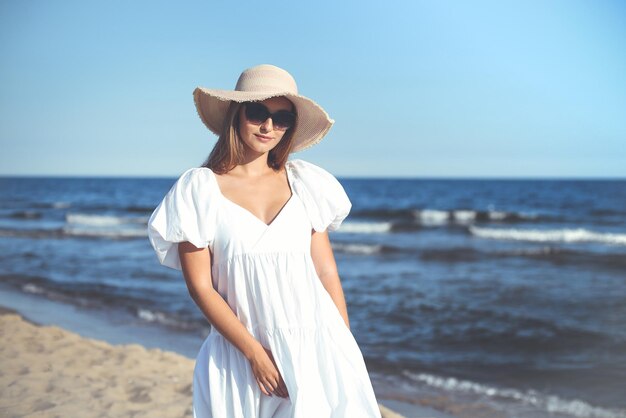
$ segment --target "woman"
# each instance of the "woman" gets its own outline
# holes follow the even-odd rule
[[[149,220],[149,239],[163,265],[182,270],[191,296],[212,326],[196,358],[193,381],[193,417],[381,417],[361,352],[350,330],[345,301],[327,231],[337,229],[351,209],[351,203],[339,182],[327,171],[302,159],[287,160],[288,154],[311,147],[322,139],[334,122],[318,104],[298,94],[295,81],[287,71],[271,65],[261,65],[244,70],[234,91],[197,88],[193,93],[199,117],[219,138],[204,166],[186,170],[168,192]]]

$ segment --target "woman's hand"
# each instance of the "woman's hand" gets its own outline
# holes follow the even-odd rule
[[[250,361],[253,372],[260,389],[265,395],[272,396],[272,393],[285,398],[289,396],[285,383],[277,367],[276,363],[270,350],[261,346],[262,350],[257,350],[251,358]]]

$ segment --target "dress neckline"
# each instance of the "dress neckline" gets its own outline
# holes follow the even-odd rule
[[[247,214],[252,218],[262,225],[267,228],[271,227],[281,216],[287,207],[294,198],[295,193],[293,187],[290,169],[290,161],[285,162],[285,172],[287,179],[288,185],[291,191],[291,195],[274,216],[269,224],[263,221],[249,210],[229,199],[223,194],[219,186],[215,173],[209,168],[212,177],[218,194],[222,200]]]

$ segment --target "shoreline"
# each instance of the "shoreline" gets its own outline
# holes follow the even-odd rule
[[[40,416],[85,416],[85,411],[89,411],[90,416],[127,416],[131,412],[135,417],[154,416],[155,409],[164,417],[191,417],[191,388],[194,359],[186,355],[157,347],[150,348],[136,341],[138,336],[130,336],[125,343],[111,342],[77,333],[66,326],[57,326],[47,317],[41,322],[24,313],[25,309],[18,306],[8,306],[4,297],[0,302],[0,333],[3,342],[0,346],[2,367],[0,409],[10,416],[19,416],[36,413]],[[383,418],[446,417],[438,411],[392,399],[381,398],[379,404]]]

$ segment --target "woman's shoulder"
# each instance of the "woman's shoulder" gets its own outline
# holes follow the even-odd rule
[[[159,258],[161,264],[180,270],[181,266],[177,250],[177,243],[185,241],[189,241],[198,248],[202,248],[212,245],[216,222],[216,207],[213,203],[212,195],[215,189],[210,181],[211,171],[202,167],[194,167],[186,170],[182,173],[153,212],[148,221],[148,237]]]
[[[306,179],[313,179],[317,178],[321,180],[321,181],[325,180],[329,181],[336,180],[335,176],[328,171],[324,168],[318,165],[302,159],[291,159],[293,160],[288,160],[286,164],[288,168],[292,170],[298,177]]]
[[[177,182],[181,183],[187,183],[191,184],[205,181],[209,181],[214,175],[213,171],[207,167],[202,166],[200,167],[191,167],[182,172],[178,178]]]
[[[179,177],[179,179],[192,180],[206,178],[210,178],[213,174],[213,172],[210,168],[203,166],[199,167],[191,167],[185,170]]]
[[[216,190],[215,184],[214,175],[211,169],[207,167],[191,167],[181,173],[170,190],[169,194],[180,196],[186,196],[189,198],[205,197],[214,194]]]
[[[327,170],[313,163],[300,159],[288,160],[288,167],[293,175],[293,184],[295,191],[303,202],[313,226],[316,231],[321,232],[327,228],[331,230],[336,230],[351,210],[351,202],[340,182]]]

